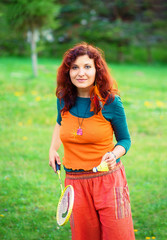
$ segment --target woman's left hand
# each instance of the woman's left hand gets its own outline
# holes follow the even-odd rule
[[[109,170],[112,170],[116,165],[116,159],[115,155],[111,152],[107,152],[102,158],[102,163],[103,161],[107,162],[107,163]]]

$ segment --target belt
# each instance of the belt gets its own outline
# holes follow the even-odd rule
[[[121,161],[119,162],[118,162],[114,168],[112,170],[106,171],[93,172],[92,170],[88,171],[78,172],[66,172],[66,179],[85,179],[98,177],[110,174],[116,171],[122,167],[123,167],[123,165]]]

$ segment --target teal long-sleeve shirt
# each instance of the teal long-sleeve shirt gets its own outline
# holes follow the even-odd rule
[[[125,153],[128,151],[131,145],[131,141],[129,132],[127,124],[126,117],[123,105],[120,97],[116,95],[114,101],[108,103],[103,106],[102,113],[105,119],[111,123],[115,136],[117,142],[115,146],[120,145],[125,148]],[[77,98],[75,105],[69,110],[71,114],[77,117],[82,118],[88,118],[94,115],[94,112],[90,111],[90,105],[91,103],[90,98],[86,98],[78,97]],[[64,101],[62,100],[60,105],[60,101],[61,100],[57,99],[57,106],[58,112],[57,121],[60,126],[61,124],[61,119],[62,121],[61,114],[61,110],[64,106]],[[119,160],[121,159],[117,159],[117,163]]]

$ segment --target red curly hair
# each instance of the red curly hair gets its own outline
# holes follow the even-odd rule
[[[69,111],[71,107],[75,105],[75,103],[77,96],[77,87],[72,84],[69,73],[71,65],[76,59],[78,56],[88,55],[90,59],[94,59],[94,62],[96,70],[95,82],[96,88],[94,86],[90,92],[90,97],[93,110],[96,115],[100,111],[102,107],[102,103],[106,103],[110,99],[114,100],[115,94],[118,94],[118,90],[116,82],[111,76],[105,60],[104,59],[102,50],[84,42],[83,42],[76,45],[72,48],[65,52],[62,64],[58,69],[57,76],[57,84],[56,95],[60,100],[63,99],[65,104],[61,112]]]

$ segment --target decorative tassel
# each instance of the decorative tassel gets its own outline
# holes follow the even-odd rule
[[[106,101],[104,100],[106,99],[103,99],[96,85],[94,86],[93,86],[90,92],[91,102],[91,106],[90,111],[94,111],[95,114],[97,114],[103,107]]]

